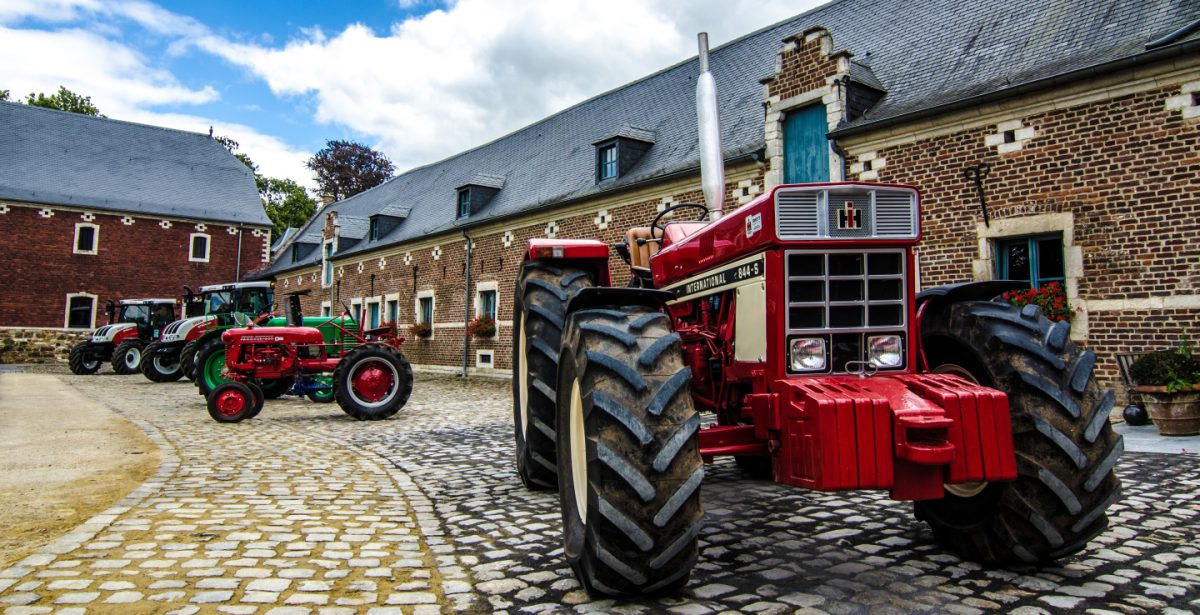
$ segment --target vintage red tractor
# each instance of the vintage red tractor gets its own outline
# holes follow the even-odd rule
[[[711,223],[705,206],[681,205],[662,211],[648,227],[630,229],[620,251],[631,264],[632,287],[610,287],[609,246],[596,240],[531,240],[517,284],[514,306],[514,416],[518,474],[529,488],[558,488],[561,503],[565,556],[586,589],[602,594],[625,595],[671,591],[685,584],[698,555],[703,462],[730,455],[743,467],[781,483],[816,490],[886,489],[894,499],[915,501],[915,515],[929,524],[935,540],[962,557],[993,565],[1044,563],[1078,551],[1107,526],[1106,509],[1118,498],[1119,482],[1112,470],[1123,448],[1108,419],[1115,398],[1092,379],[1096,356],[1071,342],[1068,323],[1045,320],[1036,306],[1020,308],[993,300],[1015,284],[997,280],[916,291],[921,194],[911,186],[859,183],[782,185]],[[721,203],[723,176],[702,153],[704,191],[714,205]],[[700,212],[696,222],[660,222],[686,207]]]
[[[144,348],[159,338],[161,332],[174,318],[177,300],[165,299],[131,299],[121,300],[116,303],[109,301],[107,308],[109,324],[99,328],[86,341],[76,344],[69,353],[68,365],[73,373],[83,375],[96,373],[104,361],[110,361],[115,372],[122,375],[136,373],[141,367]]]
[[[206,396],[209,415],[219,422],[238,422],[255,416],[262,410],[265,398],[260,382],[287,382],[291,394],[326,397],[330,392],[344,412],[358,420],[379,420],[392,416],[404,406],[412,391],[413,379],[411,366],[399,349],[404,339],[397,336],[394,323],[359,332],[348,312],[324,320],[317,326],[297,326],[305,321],[300,314],[298,297],[293,295],[286,326],[254,326],[229,329],[220,334],[225,347],[223,379]],[[338,334],[331,338],[326,334],[333,329]]]

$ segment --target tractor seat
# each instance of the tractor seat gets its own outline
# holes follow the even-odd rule
[[[361,331],[360,334],[365,337],[376,337],[393,332],[391,326],[383,326]]]
[[[661,238],[654,237],[652,227],[633,227],[628,230],[626,236],[626,241],[628,245],[630,260],[630,266],[635,269],[649,270],[651,257],[657,253],[661,246]]]

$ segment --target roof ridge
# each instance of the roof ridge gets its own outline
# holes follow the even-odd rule
[[[101,117],[49,108],[12,101],[0,101],[0,105],[36,110],[43,112],[63,114],[71,117],[95,121],[115,123],[182,134],[216,141],[216,139],[201,132],[196,132],[175,128],[108,117]]]

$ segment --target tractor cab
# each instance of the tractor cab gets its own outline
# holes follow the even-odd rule
[[[257,317],[270,311],[273,303],[273,292],[269,282],[245,282],[201,287],[200,293],[205,315],[216,317],[218,326],[244,326]]]
[[[159,298],[151,299],[120,300],[114,307],[110,320],[111,324],[130,323],[136,325],[138,332],[138,337],[142,339],[156,339],[161,331],[175,319],[175,309],[176,301],[172,299]]]

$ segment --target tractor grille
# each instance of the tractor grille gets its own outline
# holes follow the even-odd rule
[[[915,191],[906,188],[885,186],[868,188],[860,186],[829,188],[797,187],[779,189],[776,193],[777,235],[782,240],[835,239],[910,239],[917,237],[917,199]]]
[[[171,323],[163,330],[163,335],[171,334],[176,332],[180,327],[184,321],[179,320]]]
[[[852,251],[785,251],[786,266],[787,334],[789,340],[797,338],[819,338],[824,340],[827,356],[825,373],[850,373],[861,370],[867,359],[867,348],[870,337],[885,335],[900,337],[903,345],[907,345],[907,253],[902,248]]]

